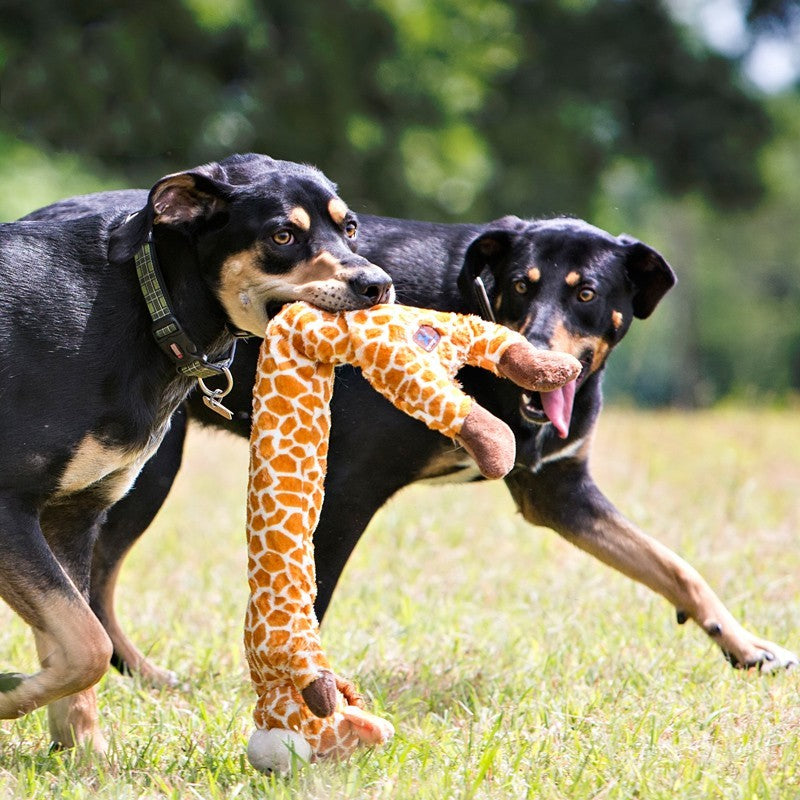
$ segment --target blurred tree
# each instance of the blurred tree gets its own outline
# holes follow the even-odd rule
[[[618,155],[640,156],[653,164],[659,186],[672,193],[697,188],[716,203],[732,206],[751,203],[761,191],[754,155],[770,136],[769,120],[758,101],[741,88],[734,63],[706,51],[660,4],[643,0],[439,0],[334,0],[316,4],[272,0],[64,0],[5,0],[0,49],[4,64],[2,82],[3,128],[24,139],[94,157],[139,185],[149,183],[161,173],[246,149],[315,163],[338,180],[351,203],[397,214],[433,217],[487,217],[513,210],[519,213],[569,212],[586,215],[601,174]]]
[[[417,218],[486,219],[510,212],[526,215],[569,213],[588,217],[613,231],[628,230],[660,248],[679,271],[681,282],[647,326],[636,326],[610,367],[610,388],[653,403],[703,404],[729,393],[800,390],[800,159],[800,112],[796,91],[770,103],[742,76],[741,65],[762,36],[772,40],[800,26],[799,0],[742,0],[746,37],[735,55],[713,53],[697,29],[671,15],[673,6],[700,8],[700,0],[418,0],[331,0],[321,3],[269,0],[4,0],[0,41],[2,99],[0,119],[0,181],[16,188],[0,199],[0,209],[12,216],[64,195],[112,185],[147,186],[162,174],[244,150],[315,163],[339,182],[343,196],[357,209]]]
[[[625,345],[610,363],[610,394],[621,391],[649,404],[675,403],[686,406],[706,405],[732,394],[751,402],[771,401],[800,390],[800,227],[797,223],[800,195],[800,104],[792,93],[768,103],[778,134],[758,162],[767,188],[762,202],[752,210],[722,213],[698,195],[679,202],[660,197],[652,191],[647,171],[637,164],[622,161],[606,174],[593,216],[601,225],[615,229],[628,226],[667,254],[680,275],[680,282],[647,326],[634,326]]]

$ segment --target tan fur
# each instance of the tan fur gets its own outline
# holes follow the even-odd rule
[[[554,331],[549,343],[551,348],[556,351],[570,354],[578,358],[584,353],[586,349],[590,349],[593,354],[589,372],[594,372],[601,367],[607,357],[611,347],[603,338],[596,336],[577,336],[569,332],[560,320],[555,326]]]
[[[541,278],[541,271],[536,267],[531,267],[527,273],[528,279],[533,283],[538,282]]]
[[[612,313],[611,318],[612,324],[615,330],[619,330],[623,323],[624,319],[622,313],[615,309]]]
[[[35,615],[41,622],[34,630],[37,650],[42,668],[38,673],[28,676],[14,689],[0,693],[0,718],[11,719],[19,717],[36,708],[65,698],[65,702],[58,703],[51,713],[51,731],[54,741],[67,745],[87,742],[97,749],[103,750],[104,741],[97,727],[94,693],[90,689],[107,670],[112,651],[112,645],[102,626],[83,599],[77,595],[68,599],[60,592],[43,592],[37,599]]]
[[[59,493],[65,495],[71,494],[85,489],[101,482],[108,498],[115,501],[125,495],[130,488],[147,458],[157,449],[163,434],[153,439],[147,448],[137,451],[128,450],[104,444],[94,434],[87,434],[77,447],[68,463],[59,483]]]
[[[231,256],[223,263],[220,273],[219,298],[228,315],[237,327],[261,336],[269,321],[265,306],[270,301],[285,302],[303,300],[329,310],[339,310],[352,303],[352,294],[346,282],[348,271],[336,257],[323,250],[311,259],[298,264],[288,272],[276,275],[265,273],[259,266],[260,257],[257,246]]]
[[[300,206],[298,206],[289,211],[288,220],[302,230],[307,231],[311,229],[311,219],[309,214],[306,209]]]
[[[344,221],[348,212],[348,208],[344,201],[337,197],[333,197],[328,204],[328,211],[332,219],[337,225],[341,225]]]
[[[153,191],[152,205],[155,212],[154,224],[171,224],[188,221],[213,211],[221,207],[224,203],[219,198],[205,193],[197,189],[194,179],[186,173],[180,173],[163,178],[156,186]]]
[[[565,282],[570,286],[576,286],[582,278],[579,273],[575,271],[571,271],[565,278]]]
[[[146,657],[127,637],[119,624],[114,611],[114,592],[123,561],[119,561],[105,582],[101,608],[105,609],[105,616],[101,621],[113,644],[114,651],[129,668],[133,672],[139,675],[145,683],[158,688],[164,686],[175,687],[179,680],[174,672],[159,667],[150,662]]]

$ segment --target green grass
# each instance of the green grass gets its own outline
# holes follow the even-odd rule
[[[379,514],[348,567],[323,633],[337,671],[356,680],[376,707],[394,722],[398,734],[387,750],[361,753],[347,764],[319,764],[286,781],[254,774],[244,759],[252,702],[240,641],[245,600],[244,505],[246,445],[220,434],[193,433],[186,468],[157,524],[130,557],[121,579],[119,612],[135,640],[185,679],[183,690],[155,691],[111,672],[100,684],[102,724],[112,746],[107,759],[91,760],[78,753],[47,754],[46,715],[41,711],[0,727],[0,796],[84,798],[534,798],[800,798],[800,672],[767,677],[732,670],[696,626],[678,627],[667,603],[595,562],[549,532],[523,523],[502,484],[406,490]],[[794,650],[800,649],[800,416],[796,408],[784,411],[726,410],[693,415],[610,410],[603,418],[593,457],[595,478],[625,514],[694,563],[747,627]],[[5,607],[0,610],[2,669],[33,669],[33,641],[24,626]]]

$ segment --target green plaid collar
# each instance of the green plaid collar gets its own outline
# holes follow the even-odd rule
[[[224,374],[233,359],[233,349],[224,362],[216,363],[209,362],[207,356],[189,337],[172,312],[171,301],[159,267],[151,234],[147,239],[135,255],[135,263],[137,276],[152,322],[152,333],[159,347],[174,364],[180,374],[201,379]]]

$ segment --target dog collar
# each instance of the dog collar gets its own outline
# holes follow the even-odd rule
[[[151,331],[160,349],[171,360],[179,374],[195,378],[204,395],[203,399],[207,406],[228,419],[232,418],[231,412],[218,401],[232,390],[233,381],[229,368],[235,355],[236,337],[226,358],[217,362],[209,361],[207,355],[193,342],[174,315],[169,295],[157,259],[151,233],[135,255],[135,262],[137,277],[152,323]],[[228,383],[225,389],[210,390],[202,379],[224,375]],[[242,333],[237,331],[234,338]]]

